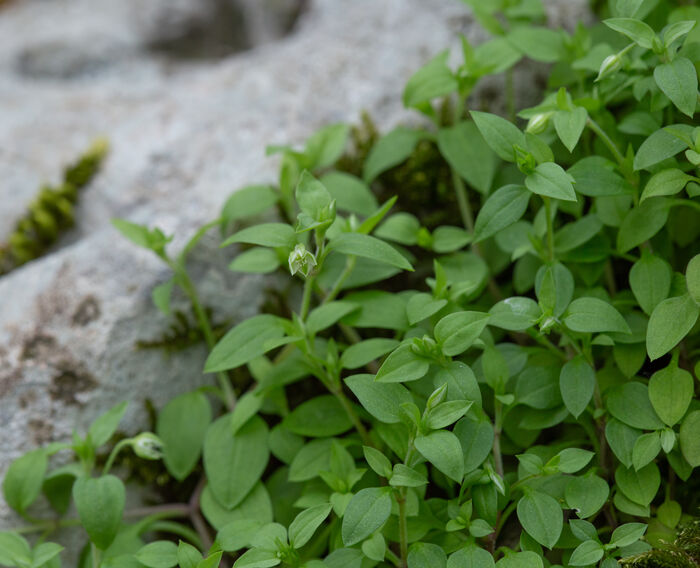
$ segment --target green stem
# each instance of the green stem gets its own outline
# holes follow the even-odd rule
[[[504,470],[500,442],[501,442],[502,424],[502,403],[494,396],[494,430],[493,453],[496,472],[501,478],[504,478]]]
[[[158,521],[149,526],[149,530],[159,532],[165,532],[179,536],[188,541],[196,547],[202,549],[203,545],[201,540],[196,532],[189,528],[179,523],[171,521]]]
[[[400,568],[401,564],[401,560],[400,559],[391,549],[387,548],[385,552],[386,556],[391,563],[398,568]]]
[[[311,273],[305,280],[304,285],[301,305],[300,308],[300,320],[305,321],[309,311],[311,298],[315,277],[315,273]]]
[[[120,451],[131,443],[131,438],[122,440],[116,444],[110,453],[103,469],[102,476],[107,475],[111,468],[115,459]]]
[[[469,233],[473,234],[474,230],[474,221],[465,186],[463,180],[455,169],[451,168],[452,181],[454,186],[459,208],[463,223]]]
[[[355,268],[356,262],[356,257],[351,255],[346,258],[346,264],[344,269],[337,279],[332,288],[324,298],[321,303],[324,304],[334,300],[340,292],[344,283]]]
[[[92,567],[93,568],[99,568],[101,564],[101,554],[99,550],[95,545],[96,544],[92,543],[91,544]]]
[[[358,432],[365,445],[372,447],[375,445],[360,418],[353,408],[352,404],[343,391],[341,386],[334,387],[329,384],[329,390],[338,400]]]
[[[401,568],[407,568],[408,542],[408,531],[407,522],[405,489],[402,488],[397,499],[399,514],[399,529],[400,551],[400,564]]]
[[[555,354],[560,358],[566,361],[568,358],[564,352],[563,352],[547,338],[543,336],[538,334],[534,329],[531,328],[527,330],[528,335],[538,343],[549,350],[551,352]]]
[[[625,158],[619,150],[614,142],[596,121],[589,117],[588,116],[586,123],[589,128],[597,135],[610,151],[624,172],[626,169],[626,162]]]
[[[508,115],[511,122],[515,122],[516,118],[515,103],[514,74],[514,70],[511,66],[505,73],[506,102]]]
[[[181,266],[171,261],[167,261],[176,274],[183,290],[190,301],[203,334],[209,350],[214,348],[216,341],[210,321],[201,303],[195,286],[186,270]],[[236,402],[236,396],[231,385],[228,375],[224,372],[218,372],[217,377],[226,405],[229,411],[234,409]]]
[[[554,247],[554,239],[553,222],[551,212],[551,200],[548,196],[543,196],[543,199],[545,207],[546,224],[547,236],[547,241],[549,261],[553,262],[555,258]]]

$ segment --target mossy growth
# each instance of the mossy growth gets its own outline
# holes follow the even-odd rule
[[[379,201],[383,202],[395,195],[401,195],[401,200],[397,205],[397,209],[415,214],[426,228],[432,229],[440,225],[461,225],[456,199],[452,187],[450,166],[442,156],[434,140],[422,140],[416,146],[409,158],[401,164],[381,174],[374,185]],[[359,124],[351,127],[350,148],[335,164],[334,168],[362,178],[364,164],[370,151],[380,137],[379,132],[374,121],[368,113],[363,112]],[[450,109],[446,108],[443,112],[448,113]]]
[[[99,139],[74,163],[65,168],[61,184],[55,187],[45,186],[41,188],[38,195],[30,205],[25,215],[19,219],[13,231],[9,236],[6,243],[0,243],[0,275],[5,274],[18,267],[45,254],[57,241],[62,233],[74,225],[74,209],[78,199],[79,190],[88,184],[98,171],[108,149],[107,140]]]
[[[673,543],[666,548],[659,548],[648,551],[642,554],[619,560],[624,568],[695,568],[700,565],[700,518],[697,518],[684,526]]]
[[[175,309],[172,313],[172,320],[166,331],[157,338],[149,340],[139,340],[136,344],[137,348],[142,349],[162,349],[169,352],[181,351],[205,341],[204,335],[193,314],[189,315],[184,311]],[[221,322],[223,323],[213,325],[213,332],[216,340],[220,339],[230,326],[230,322]],[[205,312],[208,318],[211,320],[213,312],[211,308],[205,307]]]

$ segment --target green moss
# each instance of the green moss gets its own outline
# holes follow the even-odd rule
[[[105,140],[97,140],[78,161],[65,169],[62,183],[56,187],[45,186],[41,188],[38,195],[30,205],[27,212],[17,223],[14,230],[9,236],[7,242],[0,245],[0,275],[5,274],[18,267],[45,254],[65,230],[74,225],[74,208],[78,198],[79,190],[86,185],[97,173],[109,146]]]
[[[695,568],[700,565],[700,519],[696,519],[683,528],[672,545],[666,548],[651,550],[642,554],[620,560],[620,564],[626,568]]]

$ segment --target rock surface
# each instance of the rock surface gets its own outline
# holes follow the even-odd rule
[[[245,14],[258,48],[227,57],[192,60],[154,49],[174,39],[164,31],[178,25],[159,25],[169,17],[181,22],[206,21],[200,9],[223,4],[193,0],[118,0],[28,0],[9,4],[0,9],[0,156],[0,235],[6,235],[43,180],[55,181],[64,165],[80,154],[98,134],[108,136],[112,149],[102,171],[82,195],[76,215],[78,225],[55,252],[0,278],[0,478],[11,460],[27,449],[55,440],[67,440],[73,427],[81,430],[96,416],[120,400],[133,400],[125,424],[137,429],[146,423],[142,401],[149,397],[158,408],[177,394],[212,379],[201,375],[204,349],[194,348],[169,356],[159,351],[135,350],[135,340],[157,336],[167,323],[151,305],[150,290],[169,275],[157,259],[120,238],[108,223],[112,217],[123,217],[189,236],[201,224],[214,216],[228,195],[238,186],[275,179],[275,161],[264,157],[264,146],[273,143],[300,143],[317,128],[330,122],[353,121],[366,108],[383,128],[406,118],[399,100],[406,78],[431,56],[449,45],[457,47],[460,32],[477,42],[484,36],[464,5],[454,0],[315,0],[307,4],[289,36],[279,39],[302,6],[297,1],[269,0],[242,0],[235,8]],[[235,276],[225,270],[225,255],[210,242],[196,249],[192,265],[207,303],[225,307],[225,316],[236,322],[253,314],[262,299],[260,278]],[[585,0],[549,1],[553,24],[569,24],[585,15]],[[12,516],[0,496],[0,527],[13,524]],[[523,83],[520,91],[534,90],[534,85]]]

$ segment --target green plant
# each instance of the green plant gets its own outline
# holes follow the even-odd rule
[[[57,187],[42,187],[38,195],[30,205],[27,213],[18,221],[14,230],[9,236],[6,244],[0,243],[0,275],[7,273],[17,267],[41,256],[57,241],[61,233],[72,226],[74,221],[74,207],[78,198],[78,191],[90,182],[99,169],[101,163],[108,149],[107,141],[101,139],[94,142],[92,146],[82,155],[78,161],[65,169],[61,185]]]
[[[15,532],[2,533],[0,564],[11,566],[57,566],[57,546],[43,541],[32,550],[18,534],[82,523],[91,542],[81,566],[207,567],[235,560],[235,568],[291,567],[506,568],[642,565],[697,557],[698,467],[700,463],[700,404],[697,397],[700,298],[699,211],[700,129],[692,123],[698,100],[697,67],[700,63],[699,9],[666,1],[616,0],[601,9],[611,16],[589,30],[580,25],[573,35],[538,26],[544,12],[537,1],[473,2],[476,15],[496,37],[475,48],[463,41],[461,65],[449,68],[447,53],[440,54],[409,79],[402,100],[430,120],[425,128],[398,127],[347,157],[348,126],[332,124],[313,135],[302,150],[287,146],[269,148],[282,156],[278,187],[250,186],[233,193],[219,218],[198,232],[177,258],[165,252],[170,236],[120,220],[114,223],[125,236],[161,257],[173,269],[174,278],[154,290],[154,302],[166,313],[175,285],[188,297],[211,350],[205,368],[219,383],[178,397],[161,409],[155,433],[117,443],[100,477],[92,477],[95,452],[113,433],[121,409],[108,413],[110,428],[93,426],[87,438],[31,452],[13,464],[4,483],[6,500],[31,523]],[[224,232],[223,246],[237,245],[232,271],[259,273],[289,271],[297,284],[288,295],[289,316],[265,312],[238,323],[217,341],[186,266],[186,255],[204,233],[217,225]],[[394,178],[381,176],[412,159],[422,141],[439,149],[464,226],[425,226],[411,208],[390,214],[400,195],[377,201]],[[522,56],[554,64],[543,103],[518,114],[528,125],[465,107],[481,77],[507,72]],[[189,500],[123,512],[124,488],[108,471],[118,450],[149,440],[145,457],[159,457],[173,478],[195,487]],[[79,516],[44,522],[26,512],[42,488],[59,512],[65,512],[71,489]],[[79,460],[68,473],[46,472],[48,454],[71,448]],[[246,375],[247,391],[231,386],[231,371]],[[206,393],[217,395],[225,409],[217,415]],[[676,528],[688,524],[673,546]]]

